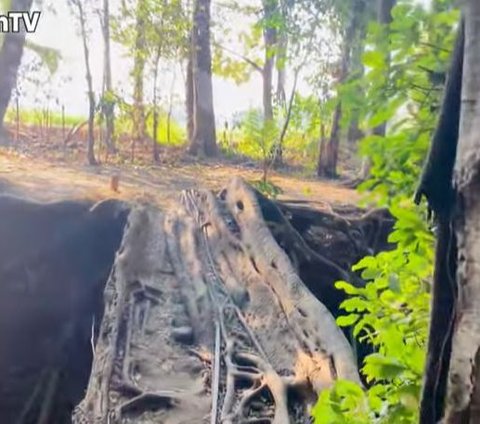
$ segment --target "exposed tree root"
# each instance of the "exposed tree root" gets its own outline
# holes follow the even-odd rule
[[[348,279],[351,275],[333,262],[320,256],[307,244],[278,207],[260,198],[240,179],[234,179],[219,198],[207,191],[186,191],[180,201],[166,216],[152,207],[138,207],[132,212],[123,243],[105,292],[105,313],[96,348],[95,360],[86,397],[76,412],[74,422],[81,422],[81,416],[88,422],[128,422],[135,417],[143,422],[163,422],[174,416],[176,421],[191,419],[213,423],[303,423],[309,421],[309,409],[315,401],[317,393],[338,378],[360,381],[352,350],[328,309],[313,296],[300,279],[288,255],[295,251],[300,261],[315,261],[318,271],[330,267]],[[286,232],[291,244],[282,250],[265,223],[268,205],[275,212],[276,224]],[[332,218],[348,227],[348,223],[339,216]]]
[[[380,212],[362,216],[355,210],[314,211],[287,204],[274,203],[255,192],[240,179],[234,179],[218,197],[209,191],[193,190],[184,192],[178,202],[166,214],[149,205],[133,207],[104,292],[103,315],[87,315],[81,329],[87,350],[95,346],[91,373],[83,400],[74,411],[73,422],[103,424],[138,422],[273,423],[309,423],[309,411],[320,391],[330,386],[338,378],[360,382],[353,350],[334,319],[343,296],[332,284],[338,279],[364,284],[347,269],[366,249],[377,250],[375,237],[385,244],[388,218]],[[42,377],[41,386],[52,388],[43,392],[31,387],[31,402],[25,404],[24,421],[50,423],[62,422],[52,418],[64,383],[57,378],[63,370],[62,362],[57,360],[49,373]],[[66,336],[63,346],[69,349],[76,332]],[[341,246],[349,246],[349,250],[340,255]]]

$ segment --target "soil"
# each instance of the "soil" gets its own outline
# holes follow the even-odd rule
[[[177,196],[181,190],[198,188],[202,187],[213,190],[219,190],[234,176],[240,176],[248,182],[261,180],[261,171],[258,165],[244,158],[221,158],[214,160],[197,161],[185,155],[181,148],[162,148],[163,161],[159,164],[152,165],[146,148],[140,151],[133,164],[125,154],[125,147],[115,160],[100,153],[96,155],[104,162],[99,166],[86,166],[81,142],[65,152],[60,143],[52,141],[48,142],[35,141],[31,136],[26,140],[22,140],[11,149],[0,149],[0,190],[21,192],[38,200],[55,200],[69,198],[85,198],[95,200],[107,198],[116,198],[126,200],[146,200],[167,208],[171,204],[172,196]],[[283,193],[277,198],[306,201],[320,208],[329,207],[325,204],[356,204],[360,198],[357,192],[341,186],[339,182],[327,182],[302,175],[293,175],[288,170],[283,172],[272,172],[270,182],[281,188]],[[119,192],[111,191],[110,181],[113,175],[119,175]]]

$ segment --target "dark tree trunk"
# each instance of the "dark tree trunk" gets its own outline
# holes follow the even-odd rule
[[[423,194],[427,198],[430,209],[434,212],[438,229],[435,265],[432,293],[430,327],[419,420],[421,424],[439,423],[444,414],[449,371],[451,364],[452,340],[457,312],[455,303],[458,296],[458,288],[456,279],[457,257],[457,242],[455,233],[453,212],[455,208],[456,194],[453,188],[453,170],[456,156],[459,131],[464,53],[464,27],[461,23],[445,90],[442,108],[415,200],[418,204]]]
[[[9,104],[12,92],[16,84],[18,70],[22,59],[25,42],[25,38],[26,34],[23,28],[19,33],[5,33],[3,43],[0,53],[0,144],[7,142],[7,136],[3,128],[5,115]],[[11,7],[11,11],[29,11],[34,0],[12,0]]]
[[[192,74],[193,78],[194,118],[194,126],[192,142],[190,146],[190,153],[197,155],[214,156],[217,152],[215,121],[213,102],[213,96],[210,41],[210,0],[196,0],[194,9],[192,45],[193,45],[193,63]]]
[[[103,0],[103,10],[102,31],[105,45],[104,56],[104,97],[107,93],[107,99],[104,98],[104,113],[106,125],[105,141],[107,148],[110,152],[116,151],[114,135],[115,128],[114,105],[111,96],[113,91],[112,84],[111,56],[110,49],[110,23],[109,0]]]
[[[322,140],[323,147],[320,148],[320,156],[317,169],[317,176],[325,178],[335,178],[337,175],[337,169],[338,155],[340,140],[340,135],[341,131],[340,124],[342,112],[341,102],[339,102],[335,108],[330,136],[328,140]]]

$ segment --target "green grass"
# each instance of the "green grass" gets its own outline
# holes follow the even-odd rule
[[[164,113],[159,115],[159,123],[157,131],[157,139],[161,145],[171,145],[176,146],[184,144],[186,138],[184,129],[176,122],[172,119],[170,125],[170,143],[168,142],[167,129],[167,115]],[[19,114],[19,120],[22,125],[45,125],[46,111],[39,109],[20,109]],[[115,125],[117,134],[128,134],[132,132],[132,121],[127,115],[121,115],[116,117]],[[83,116],[75,116],[66,114],[64,119],[66,128],[70,128],[80,123],[84,122],[87,118]],[[54,127],[62,127],[62,114],[58,111],[49,111],[50,125]],[[12,108],[8,109],[5,119],[8,124],[16,124],[16,111]],[[153,139],[153,119],[150,115],[146,123],[147,129],[147,135]]]
[[[19,116],[20,123],[24,125],[37,125],[44,124],[46,116],[45,111],[38,109],[20,109]],[[49,111],[49,118],[52,126],[61,127],[62,125],[62,113],[59,111]],[[71,127],[85,121],[86,117],[79,116],[65,115],[65,123],[66,127]],[[16,122],[16,112],[13,108],[9,108],[5,118],[6,122],[12,124]]]

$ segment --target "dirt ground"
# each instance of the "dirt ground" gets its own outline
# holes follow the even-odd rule
[[[234,176],[241,176],[247,181],[259,180],[262,174],[259,170],[251,166],[227,164],[218,161],[199,163],[192,161],[179,161],[157,165],[117,165],[105,164],[93,167],[64,162],[51,158],[40,158],[31,154],[27,155],[11,149],[0,149],[0,192],[21,193],[41,201],[45,201],[69,198],[86,198],[96,200],[107,198],[114,198],[154,202],[162,207],[168,207],[171,199],[184,189],[203,187],[214,190],[220,189]],[[327,204],[355,204],[360,198],[358,193],[334,183],[277,173],[273,173],[270,181],[281,188],[283,192],[278,199],[307,201],[321,208]],[[113,175],[120,175],[119,192],[112,191],[110,181]]]

